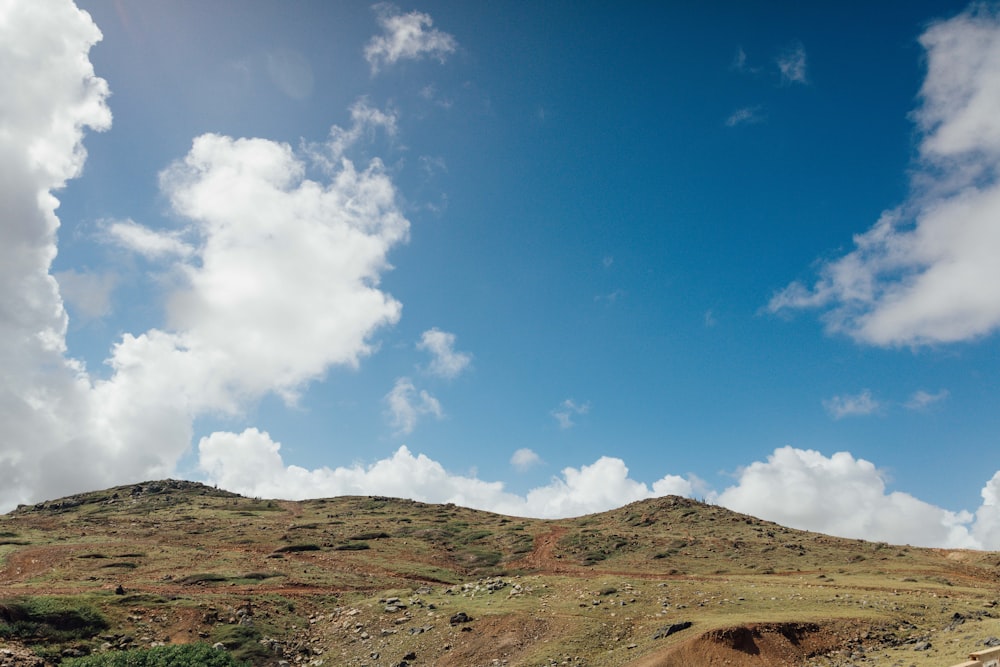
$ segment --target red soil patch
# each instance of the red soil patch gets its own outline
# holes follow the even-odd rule
[[[863,623],[840,620],[823,623],[773,623],[751,624],[711,630],[685,642],[629,663],[629,667],[708,667],[716,665],[732,667],[792,667],[803,664],[810,658],[843,648],[847,640],[861,635],[868,627]]]

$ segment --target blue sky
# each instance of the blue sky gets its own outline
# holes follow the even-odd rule
[[[374,492],[545,517],[582,514],[665,493],[691,495],[796,527],[911,544],[1000,548],[1000,364],[996,333],[1000,320],[1000,9],[947,2],[892,3],[862,11],[836,3],[641,3],[624,8],[603,3],[358,3],[33,1],[0,3],[4,89],[16,91],[0,109],[4,252],[5,438],[0,453],[3,506],[166,475],[198,479],[253,495],[296,497]]]

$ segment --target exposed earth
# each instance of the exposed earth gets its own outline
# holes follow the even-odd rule
[[[255,665],[347,665],[360,666],[625,665],[636,667],[720,665],[751,667],[879,665],[900,667],[959,664],[972,652],[1000,642],[1000,553],[925,549],[845,539],[799,531],[684,498],[665,497],[578,519],[547,521],[502,516],[458,507],[378,497],[350,497],[293,502],[247,498],[195,483],[167,480],[120,487],[19,508],[0,518],[0,665],[56,665],[69,656],[165,644],[207,642]]]

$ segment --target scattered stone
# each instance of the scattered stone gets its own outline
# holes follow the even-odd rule
[[[452,625],[454,625],[471,622],[473,619],[464,612],[459,612],[450,617],[449,622]]]
[[[692,622],[688,621],[683,621],[659,628],[654,635],[652,639],[659,639],[667,637],[675,633],[689,628],[692,626]]]
[[[953,631],[965,623],[966,619],[961,613],[956,612],[953,616],[950,624],[943,629],[946,631]]]
[[[928,641],[920,641],[914,645],[913,650],[916,651],[926,651],[930,649],[933,645]]]
[[[990,637],[983,641],[983,645],[990,647],[995,647],[1000,646],[1000,638],[994,637]]]

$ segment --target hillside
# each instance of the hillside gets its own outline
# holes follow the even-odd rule
[[[1000,554],[927,549],[837,538],[796,530],[676,496],[648,500],[606,513],[559,521],[513,518],[463,508],[379,497],[346,497],[295,502],[246,498],[196,483],[168,480],[120,487],[22,507],[0,518],[0,664],[30,664],[28,648],[50,663],[92,652],[192,642],[218,643],[255,665],[630,665],[636,667],[683,665],[952,665],[1000,634]]]

